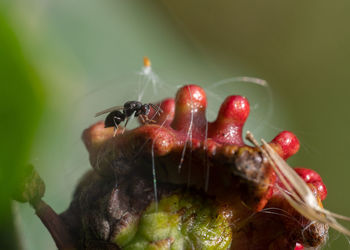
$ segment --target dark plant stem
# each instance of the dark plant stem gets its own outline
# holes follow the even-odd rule
[[[32,203],[32,207],[33,206],[37,215],[48,230],[53,238],[55,242],[57,247],[61,250],[67,250],[76,249],[74,240],[71,237],[67,228],[61,219],[53,209],[46,203],[42,199]]]

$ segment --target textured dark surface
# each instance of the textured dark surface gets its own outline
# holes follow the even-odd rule
[[[226,98],[220,107],[217,118],[214,122],[206,122],[206,111],[207,103],[205,91],[199,85],[187,85],[180,88],[174,100],[160,104],[163,110],[175,110],[170,122],[166,117],[158,116],[153,124],[144,124],[132,130],[118,129],[115,134],[112,128],[105,128],[104,122],[98,122],[85,130],[82,137],[90,156],[90,160],[93,170],[85,175],[76,189],[71,206],[61,217],[69,225],[79,247],[85,249],[97,246],[100,242],[111,242],[126,249],[159,249],[171,247],[175,249],[189,248],[206,249],[262,249],[275,248],[286,249],[294,247],[298,241],[305,246],[320,246],[325,240],[328,230],[326,226],[315,224],[295,211],[280,192],[281,185],[270,164],[262,155],[258,147],[252,147],[244,144],[242,137],[242,129],[250,110],[249,102],[245,97],[233,95]],[[288,131],[282,131],[268,144],[281,158],[286,159],[297,152],[300,144],[296,136]],[[319,190],[309,182],[310,188],[314,189],[314,195],[321,203]],[[182,216],[186,214],[191,218],[190,227]],[[109,247],[104,244],[101,248]]]
[[[154,200],[154,194],[152,181],[132,175],[126,176],[118,183],[113,178],[108,180],[99,176],[95,171],[91,170],[81,180],[74,195],[73,200],[68,210],[60,215],[63,220],[70,226],[71,232],[78,241],[77,243],[81,249],[114,249],[111,243],[105,243],[111,241],[116,234],[133,220],[138,219],[144,210]],[[159,198],[172,193],[181,188],[179,186],[164,184],[158,184],[158,195]]]

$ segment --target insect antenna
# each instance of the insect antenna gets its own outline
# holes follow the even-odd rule
[[[114,127],[114,132],[113,137],[115,137],[118,131],[119,126],[114,116],[113,121],[115,126]]]
[[[154,109],[155,109],[155,114],[159,116],[160,116],[161,113],[163,113],[163,110],[160,108],[161,107],[152,103],[149,103],[150,106]]]

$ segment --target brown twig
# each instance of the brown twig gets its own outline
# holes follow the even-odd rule
[[[70,237],[69,231],[61,219],[53,209],[46,203],[41,199],[33,204],[32,205],[35,210],[36,214],[40,219],[50,233],[55,242],[58,249],[63,250],[69,250],[76,249],[74,240]]]

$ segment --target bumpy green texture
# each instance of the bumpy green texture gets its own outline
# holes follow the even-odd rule
[[[21,202],[33,202],[38,200],[42,198],[45,192],[45,186],[44,182],[36,171],[32,165],[27,165],[24,169],[22,179],[21,181],[17,183],[17,185],[13,194],[13,198],[18,201]]]
[[[213,202],[205,200],[198,195],[188,194],[175,194],[164,198],[159,201],[158,205],[154,202],[144,211],[139,220],[131,223],[117,235],[113,242],[123,249],[128,250],[161,250],[169,249],[173,250],[188,249],[229,249],[232,238],[232,233],[228,220],[221,211],[217,208]]]

